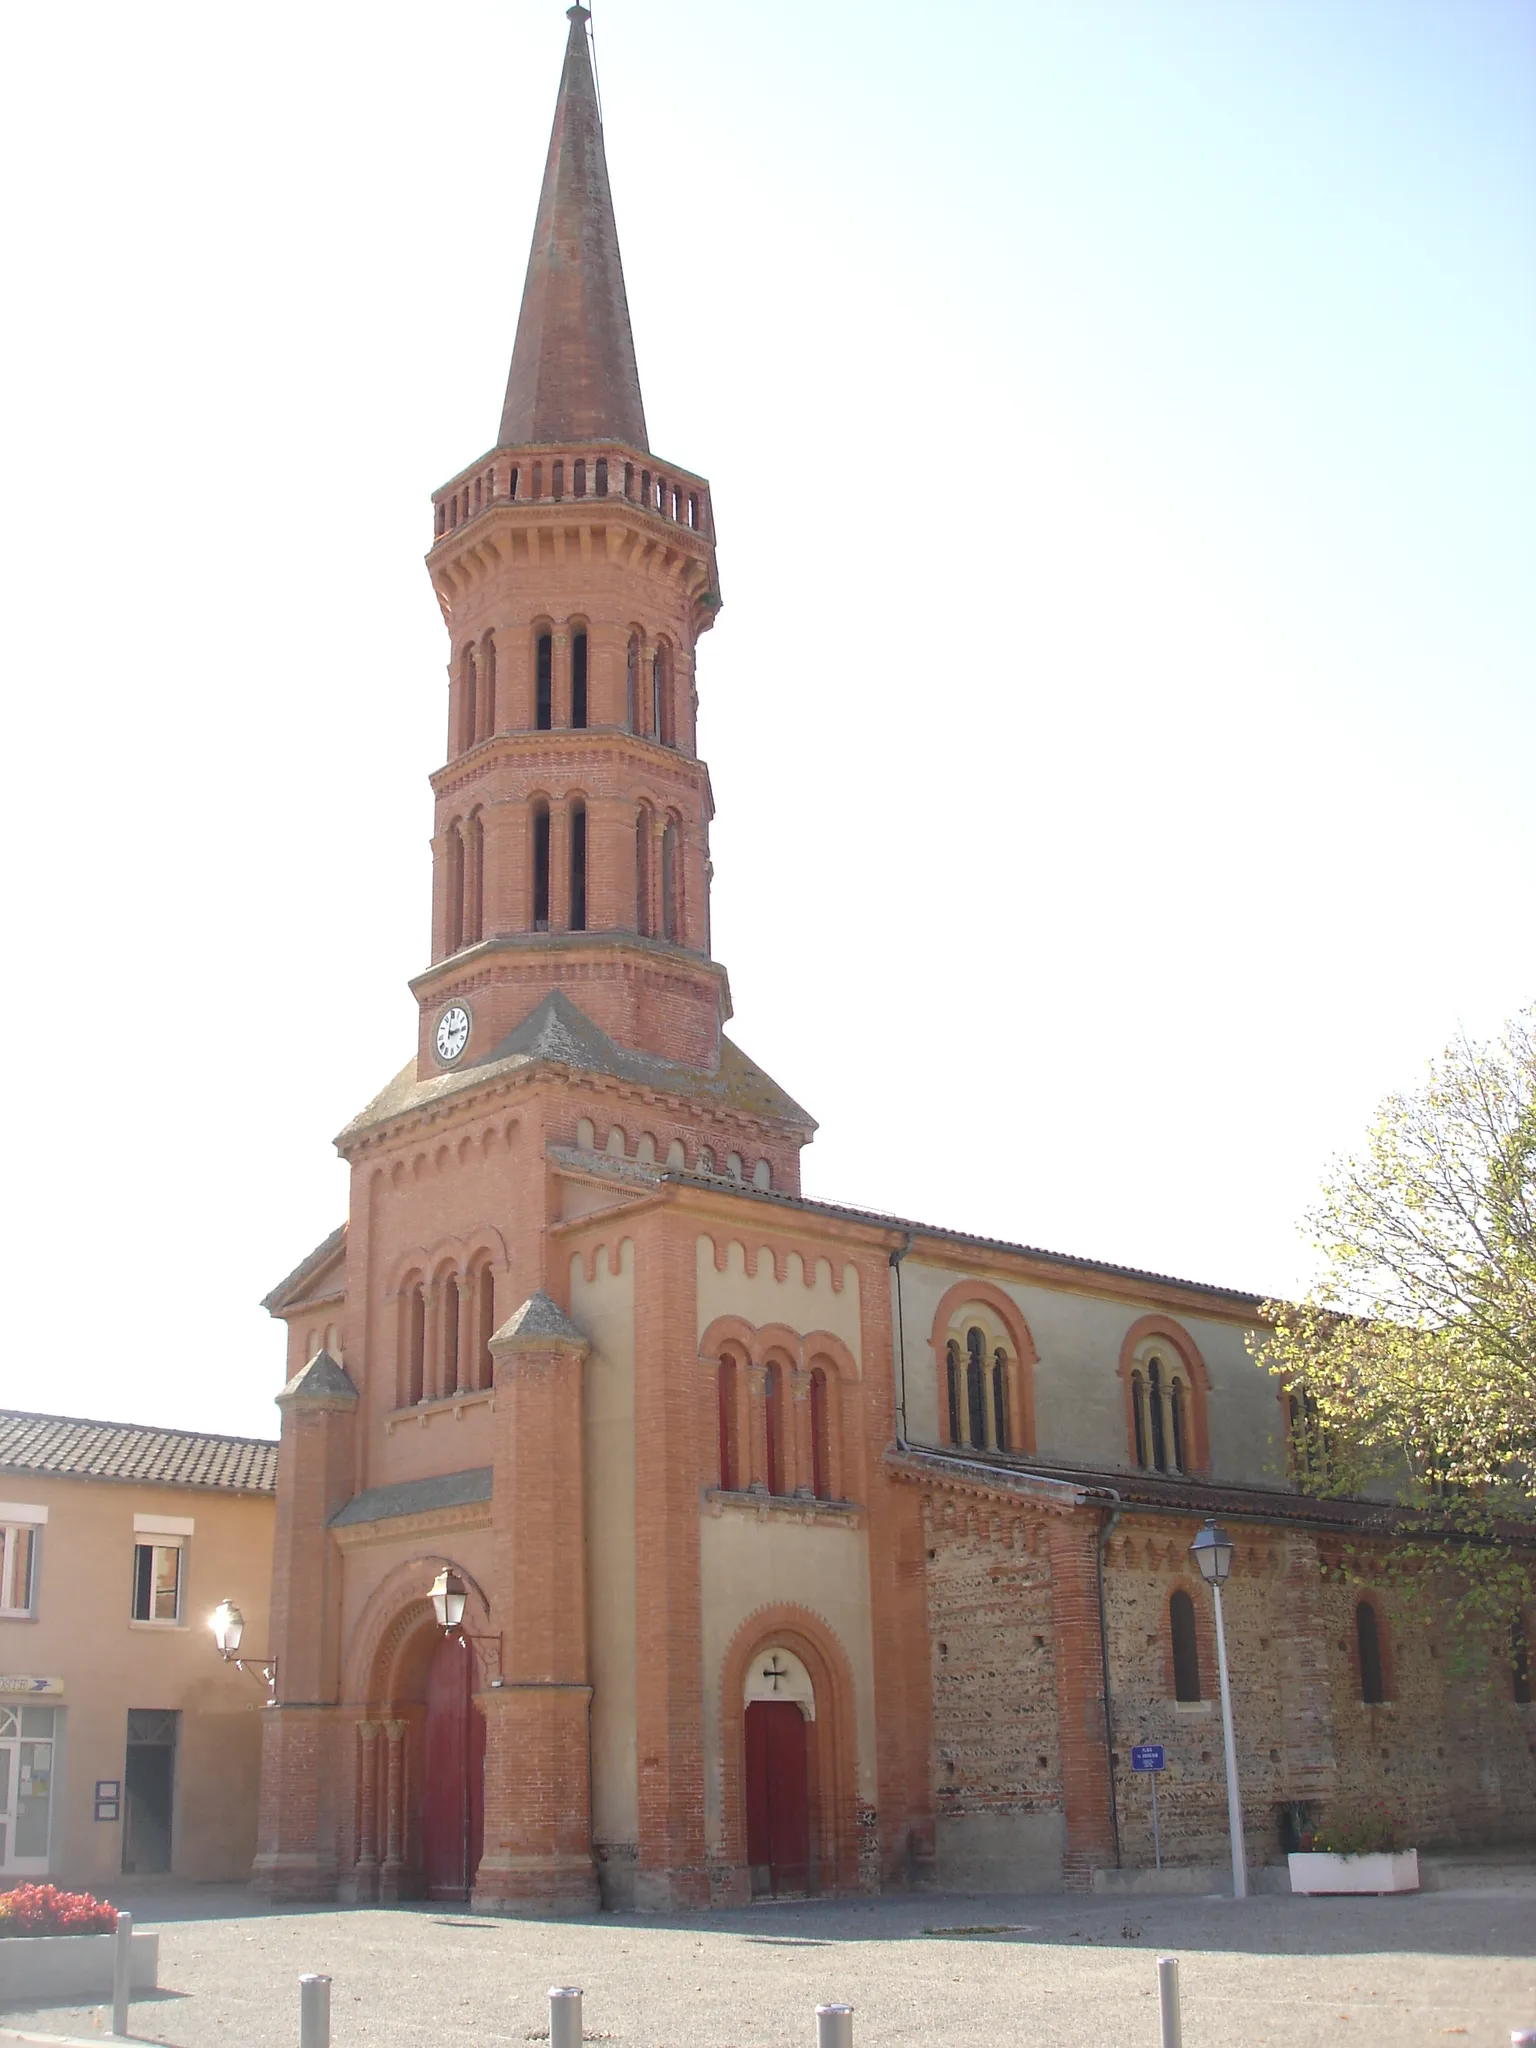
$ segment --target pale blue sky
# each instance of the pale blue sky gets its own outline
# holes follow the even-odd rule
[[[1482,1033],[1536,993],[1536,631],[1530,594],[1536,546],[1536,11],[1525,5],[1060,0],[1053,5],[596,0],[611,165],[653,446],[713,480],[726,610],[701,653],[702,741],[717,792],[715,942],[732,975],[738,1039],[822,1120],[807,1189],[981,1231],[1258,1289],[1299,1285],[1307,1262],[1294,1228],[1325,1163],[1461,1024]],[[428,773],[443,749],[445,640],[423,568],[431,488],[488,447],[498,416],[566,22],[557,3],[116,8],[94,1],[6,17],[0,167],[19,204],[8,238],[0,664],[10,685],[6,850],[16,1305],[0,1397],[12,1404],[268,1432],[282,1351],[254,1302],[345,1210],[330,1136],[406,1058],[428,933]]]

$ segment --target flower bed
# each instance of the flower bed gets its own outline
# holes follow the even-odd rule
[[[1320,1851],[1290,1853],[1288,1860],[1292,1893],[1308,1895],[1379,1894],[1417,1891],[1420,1884],[1417,1851],[1413,1850],[1346,1855]]]
[[[60,1892],[54,1885],[26,1885],[0,1895],[0,2007],[28,1998],[108,1997],[112,1994],[117,1912],[111,1905],[88,1894]],[[139,1994],[157,1987],[158,1933],[134,1932],[130,1950],[130,1987]]]

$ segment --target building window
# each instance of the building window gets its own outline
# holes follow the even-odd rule
[[[587,926],[587,816],[584,802],[578,799],[572,802],[569,815],[570,910],[569,927],[572,931],[584,931]]]
[[[1188,1592],[1177,1590],[1170,1596],[1169,1619],[1173,1662],[1175,1698],[1178,1703],[1198,1703],[1202,1698],[1200,1667],[1193,1602]]]
[[[1007,1375],[1007,1354],[1000,1348],[994,1352],[992,1372],[992,1393],[995,1447],[1003,1452],[1010,1448]]]
[[[1137,1467],[1147,1469],[1149,1454],[1146,1385],[1143,1374],[1138,1370],[1132,1374],[1132,1398],[1134,1451]]]
[[[424,1287],[419,1279],[411,1283],[405,1298],[403,1340],[405,1367],[401,1392],[401,1406],[420,1404],[424,1396],[425,1353],[426,1345],[426,1312]]]
[[[550,912],[550,817],[547,801],[535,804],[533,815],[532,906],[533,929],[539,932],[548,931]]]
[[[466,751],[476,743],[478,737],[479,715],[476,654],[472,646],[463,650],[460,752]]]
[[[1383,1704],[1386,1698],[1379,1621],[1374,1604],[1362,1599],[1356,1606],[1356,1625],[1361,1699],[1364,1704]]]
[[[973,1449],[987,1449],[984,1352],[984,1338],[981,1329],[973,1327],[966,1332],[966,1385],[968,1432],[968,1442]]]
[[[549,731],[552,727],[552,709],[553,645],[552,635],[546,632],[538,636],[536,650],[536,729]]]
[[[817,1499],[827,1499],[831,1495],[828,1396],[828,1381],[826,1372],[818,1367],[811,1371],[809,1391],[812,1472],[812,1490]]]
[[[1135,1370],[1131,1378],[1132,1432],[1136,1462],[1140,1468],[1184,1476],[1191,1470],[1192,1392],[1181,1361],[1170,1363],[1158,1352],[1145,1359],[1145,1371]]]
[[[627,668],[626,726],[629,731],[637,732],[637,690],[639,655],[638,636],[632,635],[628,643]]]
[[[38,1525],[30,1521],[16,1521],[0,1525],[0,1617],[29,1617],[33,1611],[36,1588],[38,1541]]]
[[[494,1302],[494,1277],[489,1264],[479,1268],[476,1282],[478,1329],[477,1382],[480,1389],[490,1389],[494,1382],[494,1357],[489,1343],[495,1331]]]
[[[45,1876],[49,1861],[49,1829],[53,1768],[54,1708],[29,1704],[17,1705],[0,1702],[0,1870],[6,1879]]]
[[[663,831],[662,842],[662,913],[663,937],[674,944],[679,941],[680,871],[680,835],[676,818],[669,815]]]
[[[718,1425],[719,1433],[719,1485],[725,1491],[737,1491],[739,1484],[736,1411],[737,1389],[737,1367],[734,1358],[722,1357],[717,1368]]]
[[[640,936],[652,936],[651,919],[651,865],[653,834],[652,813],[649,806],[642,803],[637,812],[636,835],[636,930]]]
[[[165,1535],[137,1541],[134,1547],[132,1617],[133,1621],[174,1624],[181,1620],[183,1550],[179,1539]]]
[[[767,1491],[772,1497],[781,1493],[782,1456],[782,1392],[783,1376],[781,1367],[775,1363],[767,1366],[765,1377],[765,1446]]]
[[[584,630],[573,634],[571,661],[571,725],[575,728],[586,728],[588,724],[588,635]]]
[[[948,1436],[950,1444],[959,1445],[962,1441],[961,1408],[961,1370],[958,1344],[952,1340],[946,1345],[946,1377]]]

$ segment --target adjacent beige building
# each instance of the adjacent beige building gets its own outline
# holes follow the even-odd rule
[[[109,1894],[122,1878],[165,1874],[191,1880],[243,1879],[254,1854],[263,1677],[219,1661],[207,1624],[214,1606],[238,1585],[250,1651],[266,1650],[277,1452],[274,1442],[0,1410],[0,1887],[46,1879]]]

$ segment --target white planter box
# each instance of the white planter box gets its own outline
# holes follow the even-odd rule
[[[1348,1856],[1322,1852],[1290,1853],[1288,1860],[1292,1893],[1300,1894],[1379,1894],[1416,1891],[1420,1888],[1417,1850],[1403,1852],[1366,1854]]]
[[[36,1936],[0,1938],[0,2008],[26,1998],[83,1997],[110,1998],[113,1988],[113,1960],[116,1937],[111,1932],[96,1935]],[[157,1988],[159,1933],[135,1931],[131,1939],[130,1981],[133,1992],[146,1992]]]

